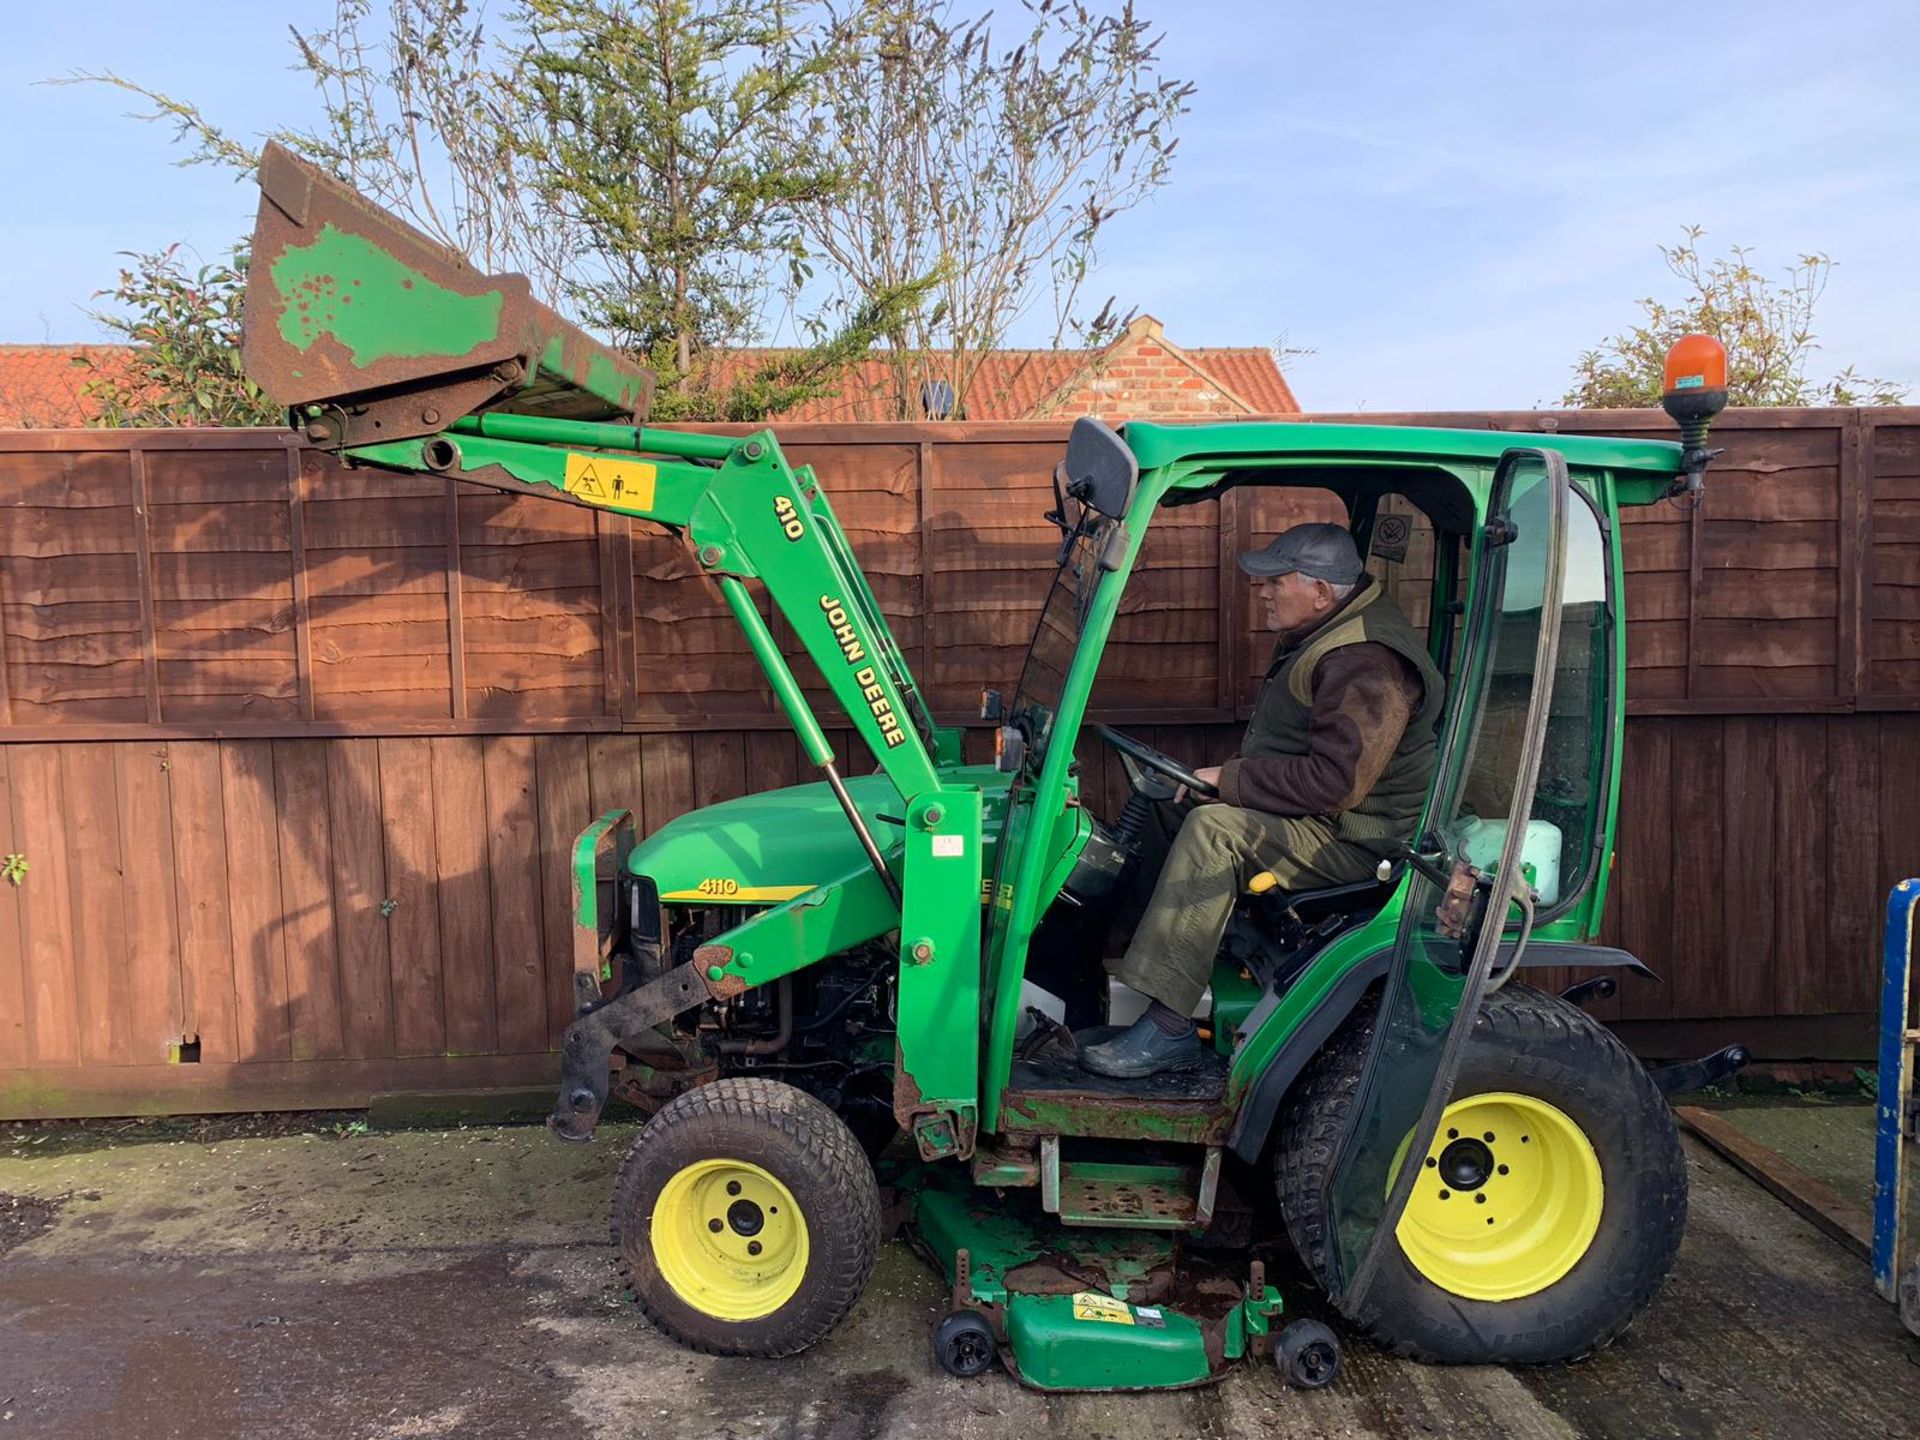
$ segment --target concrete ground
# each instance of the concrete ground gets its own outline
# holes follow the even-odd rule
[[[1710,1101],[1704,1106],[1742,1132],[1830,1186],[1862,1212],[1870,1215],[1873,1207],[1877,1106],[1867,1098],[1840,1100],[1811,1099],[1766,1102],[1746,1101]],[[1914,1200],[1920,1199],[1920,1148],[1910,1144],[1906,1150]]]
[[[1691,1141],[1693,1219],[1680,1263],[1663,1294],[1621,1342],[1583,1365],[1548,1369],[1431,1368],[1393,1360],[1351,1340],[1340,1381],[1324,1392],[1287,1392],[1269,1366],[1245,1366],[1211,1389],[1153,1395],[1043,1397],[998,1374],[963,1383],[938,1373],[927,1351],[942,1287],[905,1246],[888,1246],[866,1296],[832,1337],[801,1358],[780,1362],[715,1359],[683,1351],[652,1330],[622,1296],[605,1239],[610,1185],[632,1127],[605,1126],[593,1147],[561,1150],[536,1128],[490,1128],[367,1135],[347,1124],[318,1134],[126,1143],[97,1130],[81,1138],[0,1127],[0,1440],[16,1437],[514,1437],[909,1437],[1384,1436],[1389,1435],[1866,1437],[1920,1432],[1920,1346],[1871,1292],[1866,1267]]]

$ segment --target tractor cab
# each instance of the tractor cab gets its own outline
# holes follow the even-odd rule
[[[1187,1203],[1203,1214],[1214,1148],[1259,1159],[1282,1099],[1322,1040],[1361,1008],[1375,1008],[1374,1047],[1329,1185],[1339,1243],[1327,1252],[1330,1282],[1363,1291],[1416,1173],[1394,1158],[1429,1151],[1473,1014],[1521,963],[1593,963],[1611,848],[1624,700],[1617,510],[1667,493],[1683,458],[1674,445],[1567,437],[1546,448],[1487,433],[1305,425],[1129,426],[1123,438],[1082,420],[1075,437],[1082,458],[1103,443],[1106,470],[1085,481],[1071,451],[1057,483],[1061,557],[998,748],[1013,779],[998,846],[987,953],[993,1024],[985,1068],[985,1126],[1015,1151],[1037,1134],[1046,1167],[1071,1178],[1076,1142],[1157,1136],[1195,1146]],[[1085,822],[1073,749],[1128,576],[1159,511],[1209,501],[1241,486],[1336,506],[1379,581],[1420,624],[1448,691],[1424,816],[1402,846],[1362,882],[1291,892],[1256,874],[1229,923],[1206,1004],[1214,1060],[1201,1070],[1120,1083],[1084,1073],[1059,1049],[1003,1050],[1017,1031],[1022,977],[1061,978],[1060,948],[1109,954],[1112,900],[1128,892],[1147,808],[1203,786],[1188,765],[1111,726],[1084,727],[1118,753],[1130,793],[1116,817]],[[1069,1018],[1088,1015],[1089,986],[1105,979],[1085,962],[1067,977]],[[1033,829],[1082,829],[1079,845],[1032,843]],[[1422,566],[1401,569],[1415,525],[1423,535]],[[1075,859],[1052,884],[1046,866],[1065,851]]]

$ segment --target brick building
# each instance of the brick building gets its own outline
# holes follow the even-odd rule
[[[1092,413],[1117,421],[1135,417],[1192,418],[1299,414],[1300,408],[1271,351],[1254,347],[1183,348],[1168,340],[1158,320],[1142,315],[1104,349],[1000,350],[983,357],[957,408],[940,390],[937,363],[927,369],[931,381],[909,419],[944,418],[997,421],[1060,418]],[[0,428],[51,428],[85,426],[97,418],[98,408],[83,392],[95,372],[75,362],[83,354],[97,366],[110,367],[124,346],[0,345]],[[849,368],[835,394],[806,402],[776,418],[790,421],[884,421],[902,418],[894,398],[899,382],[891,363],[877,355]]]
[[[1167,339],[1160,321],[1142,315],[1102,349],[998,350],[982,358],[954,415],[939,414],[942,395],[926,395],[935,418],[1002,421],[1059,418],[1093,413],[1116,421],[1136,417],[1185,418],[1290,415],[1301,410],[1270,349],[1251,347],[1182,348]],[[798,421],[882,421],[902,418],[894,399],[899,380],[887,359],[876,356],[850,368],[835,394],[801,404],[778,418]],[[941,378],[936,357],[927,374],[936,384]],[[917,412],[903,418],[928,418]]]

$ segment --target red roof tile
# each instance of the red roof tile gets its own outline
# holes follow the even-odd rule
[[[1229,392],[1252,407],[1250,412],[1257,415],[1291,415],[1301,413],[1301,408],[1271,351],[1258,348],[1208,348],[1186,349],[1185,354]]]
[[[966,391],[965,418],[972,420],[1010,420],[1032,418],[1041,403],[1087,367],[1096,352],[1000,350],[983,357]],[[838,393],[803,402],[778,416],[788,422],[823,421],[885,421],[897,419],[891,399],[895,382],[892,366],[884,356],[870,356],[853,365],[836,384]],[[771,352],[746,351],[740,356],[744,363]],[[936,360],[929,372],[940,375],[940,365]]]
[[[1105,350],[1000,350],[985,356],[966,392],[963,417],[970,420],[1017,420],[1069,413],[1048,404],[1065,401],[1112,366],[1124,362],[1130,352],[1149,346],[1154,364],[1187,365],[1222,394],[1234,410],[1251,415],[1298,414],[1301,410],[1270,350],[1247,347],[1181,348],[1167,341],[1158,322],[1143,315]],[[878,421],[894,419],[890,402],[894,380],[887,360],[876,355],[851,368],[836,395],[798,404],[778,417],[790,421]],[[742,362],[777,351],[745,351],[739,357]]]
[[[0,428],[52,428],[85,426],[98,417],[100,407],[83,393],[86,385],[97,377],[97,372],[75,362],[82,355],[109,369],[122,359],[128,347],[112,345],[28,345],[0,344]]]

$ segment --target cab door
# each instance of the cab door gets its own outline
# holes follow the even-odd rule
[[[1419,1167],[1405,1158],[1427,1156],[1488,982],[1502,983],[1518,953],[1499,954],[1507,916],[1518,903],[1530,925],[1531,890],[1522,874],[1521,853],[1540,764],[1559,637],[1569,479],[1564,457],[1540,448],[1506,450],[1496,470],[1473,578],[1450,714],[1442,739],[1431,796],[1410,863],[1413,874],[1350,1124],[1328,1182],[1333,1289],[1349,1314],[1364,1294],[1401,1217]],[[1490,823],[1506,825],[1504,844],[1492,869],[1476,868],[1466,857],[1466,834]]]

